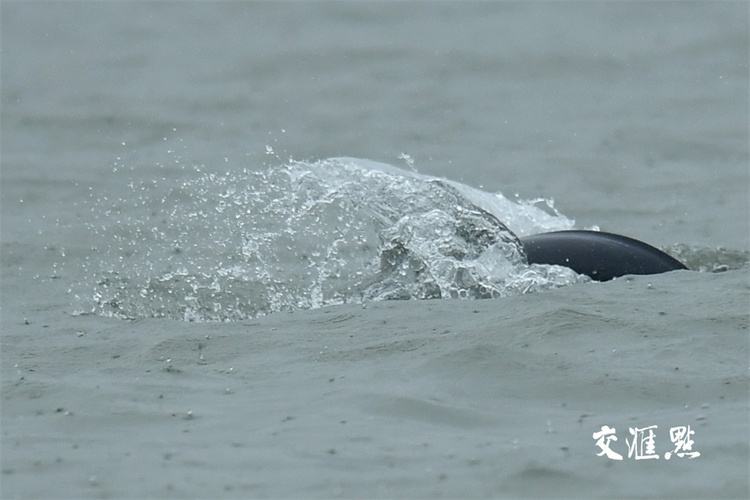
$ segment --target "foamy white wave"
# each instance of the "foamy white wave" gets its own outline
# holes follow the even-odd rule
[[[584,279],[566,268],[526,265],[517,235],[571,228],[574,222],[558,213],[542,210],[532,201],[512,202],[499,193],[487,193],[459,183],[399,169],[390,165],[351,158],[337,158],[311,162],[292,162],[259,172],[249,171],[199,175],[162,194],[152,186],[131,186],[130,196],[102,209],[105,214],[91,229],[105,239],[87,273],[95,281],[91,312],[127,318],[164,316],[187,320],[222,321],[243,319],[276,311],[384,299],[465,298],[495,297],[561,286]]]

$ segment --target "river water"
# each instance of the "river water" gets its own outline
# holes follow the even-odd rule
[[[1,215],[2,267],[3,497],[95,496],[548,496],[562,483],[570,495],[649,495],[625,484],[648,477],[668,495],[747,496],[747,359],[749,222],[748,5],[744,2],[364,2],[10,2],[2,3],[2,150]],[[211,400],[213,391],[229,389],[228,361],[217,368],[210,359],[161,371],[166,359],[190,358],[202,322],[213,322],[210,336],[236,339],[224,349],[234,365],[244,415],[295,417],[291,434],[268,427],[247,431],[239,419],[224,423],[237,439],[193,441],[183,433],[150,448],[163,429],[144,421],[160,411],[145,404],[117,411],[124,373],[159,373],[150,387],[135,385],[130,400],[144,401],[184,373],[174,412],[187,412],[189,387],[197,388],[191,412],[207,405],[228,413],[238,399]],[[693,270],[596,284],[561,268],[527,266],[517,258],[512,236],[572,227],[602,229],[644,240],[683,260]],[[633,461],[617,480],[608,477],[590,435],[605,424],[627,427],[629,417],[672,424],[704,405],[692,418],[705,453],[675,480],[661,463],[645,472]],[[605,366],[627,381],[596,401],[585,394],[603,380],[586,356],[617,348],[633,355]],[[305,379],[334,348],[325,365],[349,381],[337,399]],[[692,390],[676,396],[674,380],[658,378],[663,361],[676,357]],[[339,405],[349,422],[363,422],[346,440],[322,424]],[[206,458],[175,461],[182,444],[207,447]],[[274,364],[264,376],[249,375],[265,347]],[[206,425],[210,437],[212,413],[204,409],[202,419],[180,420],[176,426]],[[312,471],[289,483],[278,470],[285,467]],[[312,341],[317,358],[300,361],[298,347]],[[99,379],[99,401],[76,392]],[[547,454],[539,451],[550,436],[568,440]],[[640,393],[629,410],[614,404],[632,390]],[[564,365],[572,382],[546,387]],[[327,462],[348,454],[359,459],[349,468]],[[564,347],[540,332],[566,332]],[[578,420],[583,413],[602,417],[581,429]],[[513,408],[517,419],[495,419],[501,408]],[[56,408],[74,408],[70,419],[58,422]],[[165,469],[163,476],[137,464],[151,461]],[[477,206],[490,209],[496,218],[475,218]],[[126,428],[136,433],[136,441],[113,437]],[[247,463],[256,463],[251,480],[240,473]],[[542,358],[523,358],[528,342]],[[275,443],[267,436],[277,431],[288,437]],[[507,382],[491,390],[487,377]],[[542,431],[526,427],[537,415]],[[342,345],[351,334],[360,344]]]

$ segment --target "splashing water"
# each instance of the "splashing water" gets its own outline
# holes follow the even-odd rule
[[[557,287],[586,279],[566,268],[526,264],[516,235],[571,228],[574,222],[554,211],[550,213],[536,206],[539,200],[515,203],[498,194],[491,194],[457,183],[365,160],[342,158],[310,162],[293,162],[266,170],[201,175],[161,194],[156,183],[130,184],[132,196],[98,209],[102,216],[89,228],[105,240],[85,269],[92,282],[83,286],[94,293],[83,294],[84,311],[122,318],[168,317],[190,321],[234,321],[283,310],[383,299],[477,298],[501,296]]]

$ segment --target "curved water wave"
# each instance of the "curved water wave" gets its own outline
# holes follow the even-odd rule
[[[586,279],[563,267],[526,265],[517,235],[571,228],[574,222],[552,210],[539,209],[537,200],[519,203],[454,182],[406,171],[384,164],[347,157],[311,162],[293,162],[262,171],[231,172],[224,175],[204,174],[162,192],[156,185],[131,186],[131,195],[110,206],[94,207],[102,214],[91,230],[107,241],[97,248],[97,260],[86,265],[94,287],[91,301],[84,299],[84,311],[124,318],[161,316],[198,321],[225,321],[238,320],[282,310],[385,299],[466,298],[494,297],[562,286]]]

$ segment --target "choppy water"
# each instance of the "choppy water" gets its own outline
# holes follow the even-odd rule
[[[64,268],[75,311],[131,318],[158,316],[198,320],[233,320],[280,310],[389,298],[486,297],[533,291],[578,282],[568,271],[524,264],[513,236],[569,227],[595,227],[639,238],[669,251],[695,269],[708,271],[742,267],[748,250],[747,47],[746,5],[729,3],[649,4],[403,3],[303,3],[294,8],[269,2],[184,4],[8,3],[3,7],[3,239],[22,238],[27,226],[49,236],[45,245],[67,249],[51,272]],[[407,165],[404,171],[365,160],[330,160],[342,154]],[[47,196],[53,205],[37,208],[51,216],[24,215],[34,200]]]
[[[432,497],[747,496],[747,352],[750,228],[749,116],[750,4],[741,2],[47,2],[1,1],[0,332],[2,336],[2,497],[340,496]],[[568,227],[600,229],[637,238],[667,251],[694,270],[594,284],[564,269],[525,265],[515,236]],[[694,424],[699,460],[602,463],[590,435],[604,425],[656,424],[663,426]],[[273,313],[347,302],[359,303],[291,314]]]
[[[331,159],[314,162],[294,162],[260,171],[229,172],[224,175],[195,173],[175,188],[162,189],[156,181],[129,184],[128,196],[117,200],[99,199],[90,207],[92,236],[97,242],[84,272],[96,280],[91,311],[126,318],[162,316],[191,320],[236,320],[281,310],[382,299],[488,298],[576,283],[580,278],[568,269],[551,266],[526,265],[517,235],[572,227],[574,221],[538,208],[533,201],[512,202],[499,193],[492,195],[455,182],[404,171],[388,165],[358,159]]]
[[[313,162],[295,161],[262,170],[229,171],[225,174],[201,173],[197,167],[175,187],[163,187],[155,180],[128,183],[127,196],[118,199],[98,198],[89,206],[92,253],[83,266],[86,279],[76,287],[82,313],[94,313],[129,319],[162,316],[191,321],[233,321],[279,311],[388,299],[489,298],[544,290],[589,280],[564,267],[527,264],[518,236],[574,227],[574,221],[557,212],[550,200],[509,200],[500,193],[488,193],[454,181],[433,177],[366,160],[341,158]],[[670,250],[698,270],[723,270],[746,265],[747,254],[677,245]]]

